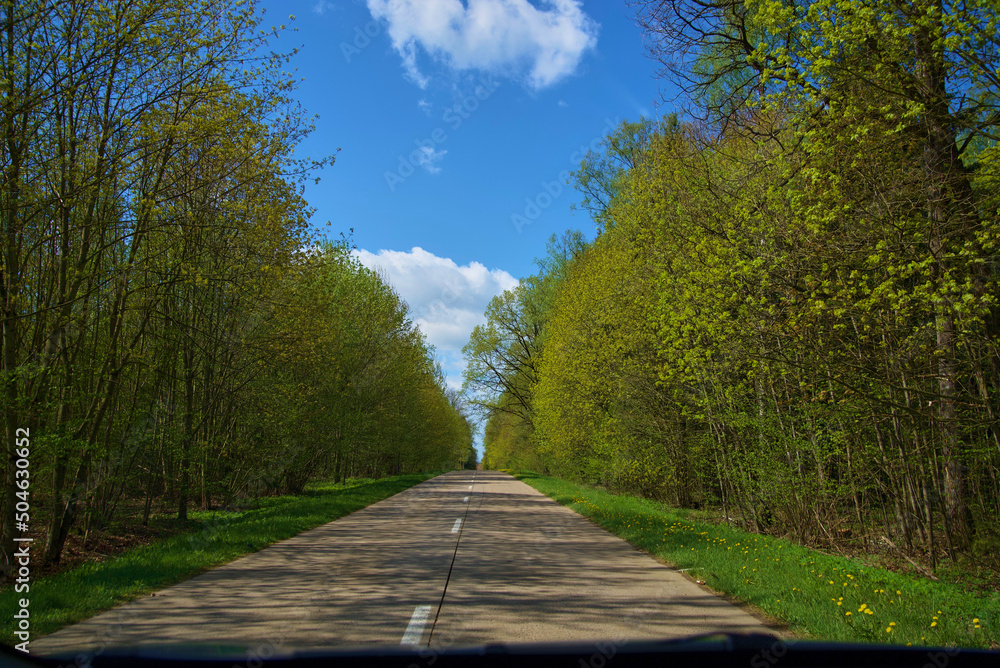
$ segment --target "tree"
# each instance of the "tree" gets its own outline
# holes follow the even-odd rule
[[[834,295],[859,308],[838,310],[863,328],[865,316],[905,310],[894,345],[919,349],[918,364],[905,363],[894,379],[882,373],[871,399],[876,420],[885,406],[895,422],[899,411],[913,411],[913,393],[923,396],[921,415],[930,420],[934,445],[942,458],[945,529],[955,545],[968,545],[972,538],[967,475],[970,449],[983,433],[971,425],[989,422],[995,414],[993,372],[981,363],[996,346],[996,308],[986,286],[993,280],[982,269],[996,234],[996,216],[982,175],[996,172],[991,149],[997,138],[997,6],[988,2],[951,5],[930,1],[905,4],[886,2],[727,2],[637,3],[653,49],[724,132],[742,131],[781,139],[786,168],[783,180],[796,224],[835,235],[858,218],[868,221],[877,260],[854,258],[843,264],[824,263],[826,280],[808,272],[801,275],[819,281],[806,300],[814,310],[833,305]],[[890,275],[877,285],[876,300],[862,305],[856,295],[875,274]],[[877,229],[878,224],[900,228],[907,240],[888,238]],[[847,378],[833,366],[822,371],[829,378]],[[876,150],[878,168],[862,157]],[[931,373],[935,387],[915,380]],[[890,355],[892,365],[902,362],[900,355]],[[921,334],[903,335],[904,327]]]
[[[281,125],[269,116],[286,101],[290,83],[277,70],[282,58],[256,58],[267,37],[258,34],[255,3],[219,0],[194,7],[168,0],[100,3],[76,0],[71,2],[5,3],[2,35],[4,106],[3,186],[0,201],[4,223],[3,282],[5,425],[28,426],[40,436],[31,461],[51,476],[51,508],[45,558],[56,562],[81,505],[88,506],[88,521],[113,506],[125,483],[107,473],[139,455],[123,446],[143,421],[145,391],[134,373],[152,354],[163,313],[184,331],[187,417],[195,421],[193,388],[219,369],[195,362],[196,347],[217,336],[226,312],[218,282],[241,262],[232,229],[250,225],[233,204],[241,187],[252,184],[264,190],[285,172],[306,164],[289,160],[290,146],[305,130],[300,118],[289,114]],[[273,249],[301,230],[300,201],[290,198],[286,209],[274,208],[265,249]],[[6,480],[0,549],[9,558],[13,537],[13,461],[5,461]],[[188,453],[207,427],[189,422]],[[204,420],[214,421],[216,402],[203,393]],[[160,382],[155,392],[172,397],[172,390]]]

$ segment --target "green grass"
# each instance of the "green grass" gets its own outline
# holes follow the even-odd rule
[[[437,474],[430,473],[398,476],[377,480],[354,480],[346,484],[323,483],[311,485],[302,496],[271,497],[260,500],[258,508],[237,512],[191,512],[191,530],[98,563],[90,563],[54,576],[31,582],[29,594],[16,594],[11,587],[0,593],[0,610],[5,611],[0,624],[0,642],[11,646],[16,643],[12,616],[20,598],[30,598],[31,638],[35,639],[100,612],[189,578],[197,574],[353,512],[400,492]],[[37,558],[37,547],[31,557]]]
[[[1000,645],[1000,595],[976,595],[965,592],[960,586],[888,571],[847,558],[832,556],[784,541],[725,526],[689,520],[686,513],[649,500],[616,495],[553,478],[530,473],[512,472],[516,477],[621,538],[700,579],[715,590],[739,599],[786,623],[797,634],[812,639],[853,642],[996,648]]]

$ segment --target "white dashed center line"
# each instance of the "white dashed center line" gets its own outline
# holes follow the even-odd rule
[[[465,496],[463,502],[467,503],[469,501],[469,497],[467,496]]]
[[[460,518],[456,520],[451,530],[451,533],[457,533],[461,527],[462,519]]]
[[[419,645],[422,637],[423,631],[429,616],[431,609],[430,605],[417,605],[400,643],[402,645]]]

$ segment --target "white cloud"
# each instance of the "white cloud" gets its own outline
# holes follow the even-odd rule
[[[328,10],[336,9],[335,5],[331,2],[327,0],[318,0],[313,7],[313,12],[317,14],[322,15]]]
[[[438,150],[433,147],[421,146],[418,150],[417,164],[429,173],[434,174],[440,173],[441,168],[435,164],[444,158],[447,152],[446,150]]]
[[[412,318],[436,350],[452,387],[460,387],[464,362],[461,352],[475,326],[484,322],[484,312],[492,297],[516,286],[518,281],[507,272],[499,269],[488,269],[480,263],[474,261],[466,265],[458,265],[449,258],[440,257],[415,246],[410,252],[381,250],[377,254],[363,249],[352,251],[364,266],[383,272],[389,282],[410,306]]]
[[[366,0],[373,17],[388,24],[388,33],[409,77],[423,89],[429,80],[417,67],[418,46],[433,58],[456,70],[474,69],[520,76],[526,72],[528,85],[537,90],[551,85],[575,71],[584,53],[596,45],[599,25],[583,12],[580,0],[544,0],[539,8],[525,0],[424,0]]]

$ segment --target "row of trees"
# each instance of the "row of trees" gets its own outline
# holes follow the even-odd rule
[[[968,551],[995,558],[1000,544],[1000,439],[997,416],[1000,387],[1000,188],[999,9],[995,3],[700,1],[639,4],[639,17],[653,52],[694,103],[690,119],[625,123],[581,167],[575,179],[602,233],[586,248],[573,236],[554,241],[539,273],[490,306],[489,323],[475,332],[468,348],[467,390],[487,414],[486,465],[527,466],[687,506],[714,505],[751,528],[792,534],[803,541],[897,548],[930,564]]]
[[[58,562],[71,527],[80,525],[87,534],[128,513],[147,522],[154,506],[172,507],[183,520],[191,503],[206,507],[277,490],[299,491],[312,474],[375,475],[462,465],[471,446],[470,429],[454,397],[447,395],[429,349],[407,318],[406,307],[380,277],[353,262],[345,243],[317,246],[308,233],[309,210],[301,195],[301,180],[326,161],[293,160],[293,148],[312,127],[291,99],[292,81],[280,70],[287,57],[272,54],[268,43],[280,30],[262,31],[256,2],[241,0],[10,0],[0,3],[0,218],[0,318],[3,332],[0,383],[5,436],[0,544],[4,569],[9,567],[20,520],[16,506],[28,500],[16,467],[18,429],[30,430],[30,527],[44,530],[44,560]]]
[[[347,242],[335,245],[327,244],[286,279],[281,306],[263,324],[257,338],[261,367],[248,394],[255,398],[251,437],[242,439],[252,452],[273,449],[272,460],[280,462],[282,488],[297,493],[311,476],[333,477],[338,482],[348,476],[376,477],[418,471],[461,468],[475,459],[472,427],[458,394],[446,386],[444,376],[423,336],[409,318],[408,307],[381,276],[362,266],[350,253]],[[261,466],[254,468],[256,485],[269,482],[260,478]]]

